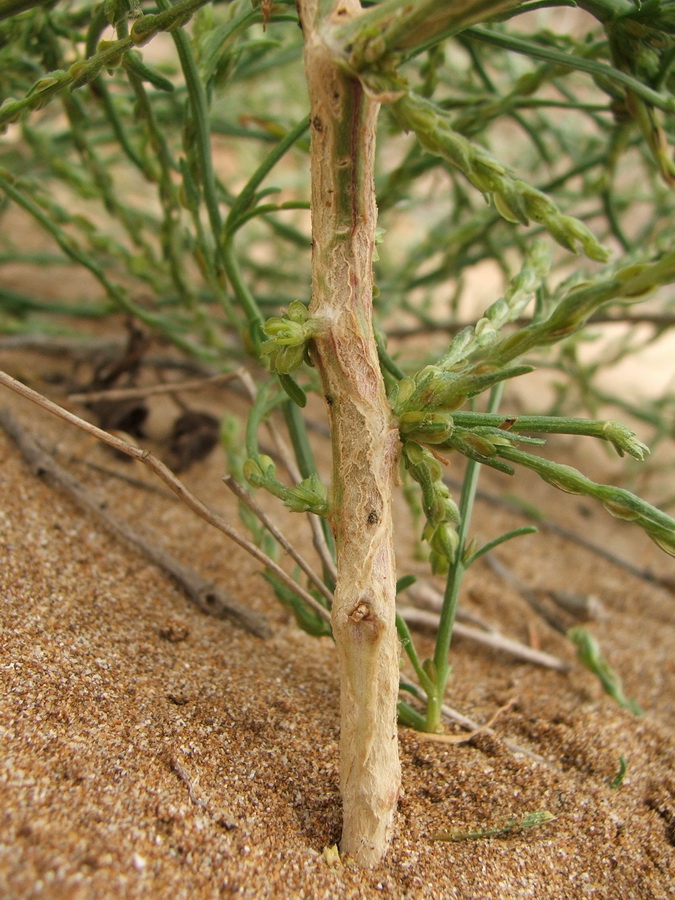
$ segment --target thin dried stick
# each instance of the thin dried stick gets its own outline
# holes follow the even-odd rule
[[[538,601],[536,592],[527,587],[515,574],[515,573],[493,554],[485,553],[484,558],[491,569],[515,588],[531,609],[544,619],[552,628],[562,634],[566,634],[568,628],[561,618],[551,613]]]
[[[178,499],[174,495],[174,494],[157,485],[145,480],[131,476],[112,467],[97,464],[89,460],[84,459],[76,454],[72,454],[69,461],[77,464],[78,463],[93,471],[123,482],[135,488],[150,492],[174,502]]]
[[[442,717],[447,721],[453,722],[461,727],[470,731],[493,735],[499,739],[514,753],[524,755],[547,767],[552,768],[549,762],[543,757],[533,751],[514,742],[496,735],[489,722],[482,726],[469,717],[442,703],[441,708]],[[419,688],[415,694],[421,702],[426,704],[427,698],[426,693]]]
[[[226,476],[222,479],[226,485],[255,515],[274,537],[288,554],[289,554],[332,606],[333,594],[302,556],[298,553],[288,540],[260,507],[249,493],[242,488],[231,476]]]
[[[176,580],[199,609],[215,618],[229,618],[261,638],[271,637],[271,630],[264,616],[249,609],[195,571],[183,565],[170,554],[131,527],[128,523],[104,507],[103,501],[60,466],[49,454],[42,450],[34,439],[6,410],[0,410],[0,425],[16,444],[26,461],[38,475],[45,474],[81,506],[96,515],[108,529],[142,552],[148,559]]]
[[[330,615],[320,603],[298,584],[272,559],[228,524],[220,515],[211,509],[191,492],[163,463],[147,450],[136,447],[117,437],[89,423],[16,380],[4,372],[0,371],[0,383],[67,422],[94,436],[121,452],[141,461],[163,480],[196,514],[222,532],[246,551],[250,555],[272,571],[305,602],[323,617],[330,622]]]
[[[337,578],[337,569],[324,535],[319,517],[315,514],[311,513],[307,513],[313,537],[313,545],[319,556],[325,571],[330,577],[334,584]]]
[[[68,356],[78,360],[88,360],[102,353],[118,352],[126,345],[126,338],[122,337],[112,338],[93,338],[89,339],[71,338],[53,335],[23,334],[19,334],[0,337],[0,350],[24,350],[37,352],[49,356]]]
[[[490,648],[508,653],[518,659],[560,672],[566,672],[570,670],[571,666],[559,658],[545,652],[536,650],[518,641],[509,638],[496,631],[486,631],[455,621],[454,630],[454,635],[474,641]],[[399,613],[409,625],[428,627],[437,631],[439,626],[440,617],[435,613],[414,608],[399,608]]]
[[[242,370],[237,370],[200,379],[194,379],[187,381],[157,384],[152,386],[79,393],[68,395],[68,401],[80,403],[107,400],[115,400],[140,399],[149,396],[190,391],[200,391],[239,378]]]
[[[447,705],[443,704],[441,707],[441,711],[446,720],[454,722],[464,728],[474,731],[482,729],[480,725],[470,718],[460,713]],[[538,754],[510,740],[502,738],[503,742],[512,752],[524,755],[544,765],[550,769],[551,767],[547,760]],[[487,734],[495,734],[493,729],[486,726],[482,730]],[[424,699],[422,692],[420,692],[420,698]]]
[[[429,609],[438,613],[442,611],[444,600],[443,593],[427,582],[417,582],[409,587],[407,592],[413,601],[416,608]],[[479,617],[459,607],[456,613],[456,619],[473,625],[487,632],[497,631],[494,627]]]
[[[498,717],[513,706],[516,701],[514,697],[498,709],[485,724],[475,729],[466,735],[453,735],[428,733],[420,732],[420,740],[459,745],[457,744],[467,743],[482,733],[490,731]]]

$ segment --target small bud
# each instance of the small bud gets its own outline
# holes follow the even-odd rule
[[[261,454],[258,458],[258,462],[264,476],[268,478],[274,476],[276,472],[276,467],[274,461],[267,454]]]
[[[298,346],[282,346],[278,351],[275,357],[275,371],[281,374],[289,374],[296,371],[302,365],[304,357],[304,345]]]
[[[441,482],[443,471],[441,464],[438,460],[429,453],[428,453],[424,464],[429,475],[430,480],[433,482]]]
[[[675,557],[675,532],[667,531],[669,532],[658,532],[650,531],[648,532],[653,541],[667,554]]]
[[[461,518],[459,508],[453,499],[449,496],[445,499],[444,508],[445,520],[455,525],[459,525]]]
[[[612,515],[618,518],[628,521],[637,521],[640,517],[640,513],[638,509],[634,508],[632,504],[617,496],[603,501],[604,508]]]
[[[546,195],[540,191],[520,181],[526,194],[527,211],[530,218],[539,223],[547,225],[549,219],[559,214],[559,212],[554,202]]]
[[[130,37],[136,46],[140,46],[148,42],[154,36],[157,31],[157,15],[149,14],[141,17],[135,22],[131,29]]]
[[[95,80],[100,74],[103,69],[103,64],[82,61],[73,64],[69,69],[68,74],[71,80],[71,89],[75,89],[83,86]]]
[[[274,340],[276,344],[288,346],[296,346],[305,342],[305,333],[302,325],[285,317],[272,317],[266,321],[263,326],[263,330],[266,335]]]
[[[497,332],[493,324],[489,319],[484,317],[478,321],[475,327],[475,335],[479,347],[484,347],[493,342],[497,336]]]
[[[446,518],[447,507],[443,497],[439,496],[436,492],[434,495],[431,503],[425,510],[426,516],[430,524],[435,527],[445,522]]]
[[[251,484],[255,486],[259,485],[263,475],[261,468],[254,460],[249,458],[243,463],[243,474],[246,480]]]
[[[430,541],[430,545],[434,551],[445,556],[450,563],[454,560],[459,544],[459,537],[456,531],[446,524],[442,524],[436,528]]]
[[[470,446],[474,451],[482,456],[488,457],[492,457],[496,455],[496,449],[494,443],[485,437],[473,432],[465,432],[462,436],[464,442]]]
[[[628,454],[641,461],[650,453],[649,448],[645,444],[638,440],[633,430],[623,424],[611,421],[604,423],[603,432],[606,439],[613,445],[620,456],[627,452]]]
[[[296,323],[305,324],[309,319],[309,310],[301,301],[292,301],[289,305],[287,315],[290,320]]]
[[[3,125],[7,125],[15,122],[19,120],[21,114],[22,106],[19,101],[14,98],[6,98],[0,105],[0,122]]]
[[[519,210],[516,206],[511,204],[502,193],[495,192],[493,196],[495,206],[500,215],[507,221],[516,224],[528,225],[529,221],[526,215]]]
[[[395,409],[401,410],[405,408],[405,405],[415,391],[415,383],[412,378],[406,377],[401,380],[396,387],[396,392],[394,400]]]
[[[98,53],[103,54],[107,53],[104,63],[107,69],[114,69],[121,65],[123,55],[123,51],[113,49],[120,46],[118,41],[105,40],[101,40],[98,45],[97,49]]]
[[[435,551],[431,551],[429,562],[431,568],[432,574],[442,576],[447,575],[450,569],[450,564],[448,558],[443,554],[438,553]]]
[[[621,268],[616,274],[616,279],[622,284],[621,293],[621,297],[633,298],[637,299],[646,295],[652,291],[656,285],[649,284],[643,285],[644,279],[639,278],[644,272],[649,270],[650,266],[646,264],[634,264]],[[635,286],[631,287],[631,281],[635,281]]]
[[[327,491],[325,486],[321,481],[316,473],[303,480],[293,491],[293,497],[288,499],[284,504],[293,510],[299,512],[310,511],[318,513],[324,511],[327,505]]]
[[[439,116],[432,107],[420,101],[415,101],[408,95],[400,100],[398,106],[404,114],[405,126],[408,130],[412,130],[416,132],[421,132],[425,135],[430,135],[437,127],[439,123]]]
[[[403,414],[399,420],[401,435],[405,437],[412,437],[422,443],[443,443],[452,432],[452,421],[448,416],[438,413],[409,412]]]
[[[424,464],[427,455],[421,446],[417,443],[413,441],[405,441],[403,445],[403,455],[412,467],[417,467]]]
[[[67,73],[61,70],[57,70],[39,80],[29,91],[27,97],[31,109],[36,110],[40,109],[47,105],[52,94],[60,85],[63,81]],[[86,65],[84,62],[78,65]]]

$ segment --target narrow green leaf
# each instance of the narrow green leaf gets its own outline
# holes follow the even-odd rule
[[[610,788],[617,789],[622,785],[627,771],[628,765],[625,757],[622,755],[619,759],[619,769],[616,775],[610,783]]]
[[[533,526],[524,526],[510,531],[491,541],[484,545],[470,556],[464,563],[464,568],[469,568],[474,562],[487,553],[504,543],[514,538],[528,534],[532,534],[537,533],[538,529]]]

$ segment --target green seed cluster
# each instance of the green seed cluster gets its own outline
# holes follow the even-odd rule
[[[427,521],[423,533],[423,539],[429,543],[431,549],[430,562],[432,570],[435,574],[446,574],[453,563],[459,542],[456,526],[460,523],[459,511],[442,479],[443,472],[441,464],[428,449],[413,441],[405,441],[403,445],[403,459],[406,469],[421,488],[424,513]]]
[[[174,31],[187,23],[195,12],[209,0],[183,0],[169,9],[154,15],[145,15],[135,21],[128,36],[113,41],[105,40],[98,43],[97,52],[87,59],[74,62],[68,70],[58,69],[39,79],[22,99],[7,98],[0,106],[0,127],[17,121],[24,111],[41,109],[63,90],[74,90],[91,83],[106,70],[115,68],[124,63],[137,70],[142,67],[142,77],[146,77],[151,70],[144,67],[137,57],[127,60],[126,53],[135,47],[144,45],[162,31]],[[107,9],[108,20],[112,22],[122,18],[121,4],[111,3]],[[170,83],[157,73],[152,73],[153,77],[147,79],[156,84],[159,79],[162,90],[168,90]]]
[[[263,330],[269,339],[261,345],[261,355],[271,372],[279,374],[289,374],[297,370],[306,359],[308,341],[316,334],[317,326],[316,320],[310,317],[308,308],[300,301],[293,301],[284,315],[271,317],[264,323]]]
[[[409,90],[391,105],[403,129],[415,132],[422,146],[430,153],[442,157],[461,171],[474,186],[487,196],[492,197],[500,214],[509,221],[525,225],[532,221],[541,224],[559,244],[575,253],[581,249],[590,258],[605,263],[609,258],[609,251],[601,245],[589,229],[576,218],[563,214],[558,207],[547,195],[513,175],[510,169],[477,144],[472,143],[453,129],[448,115],[438,106]]]
[[[585,282],[575,286],[564,295],[548,318],[519,329],[514,334],[502,337],[490,347],[486,356],[493,365],[502,365],[537,348],[552,344],[579,331],[595,311],[606,302],[623,298],[629,302],[642,299],[652,290],[662,285],[670,283],[675,277],[675,251],[671,250],[655,260],[623,266],[591,282]]]
[[[465,328],[454,337],[447,352],[437,364],[444,368],[449,368],[457,365],[475,351],[484,350],[496,342],[503,327],[518,318],[524,311],[550,269],[551,257],[549,250],[543,241],[537,240],[532,243],[524,260],[522,268],[510,282],[504,295],[488,307],[474,326]]]
[[[272,459],[265,454],[261,454],[256,459],[250,458],[244,463],[243,472],[245,479],[254,487],[264,489],[281,499],[288,508],[296,512],[310,512],[320,515],[325,515],[328,507],[327,492],[326,488],[315,472],[294,488],[290,488],[280,482],[276,477],[276,467]]]
[[[406,428],[410,435],[415,429],[423,436],[425,443],[441,443],[444,439],[430,440],[428,436],[438,432],[438,419],[429,418],[428,414],[435,410],[450,412],[461,407],[470,398],[507,379],[531,372],[533,367],[526,365],[507,367],[477,364],[467,371],[460,373],[449,371],[438,365],[429,365],[413,376],[402,379],[392,395],[394,412],[398,417],[405,416]]]

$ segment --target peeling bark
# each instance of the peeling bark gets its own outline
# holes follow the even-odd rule
[[[333,474],[330,519],[336,543],[338,577],[333,608],[333,627],[339,658],[341,697],[340,777],[343,802],[342,852],[366,867],[377,864],[385,853],[391,831],[400,785],[396,714],[399,648],[395,625],[395,565],[392,536],[391,496],[399,452],[399,437],[385,393],[372,326],[372,262],[377,214],[373,181],[375,138],[378,104],[366,96],[361,85],[338,64],[330,44],[331,26],[361,12],[359,0],[342,0],[324,15],[313,1],[299,4],[305,40],[305,63],[311,103],[311,141],[313,278],[311,316],[324,324],[311,349],[327,401],[333,452]]]

